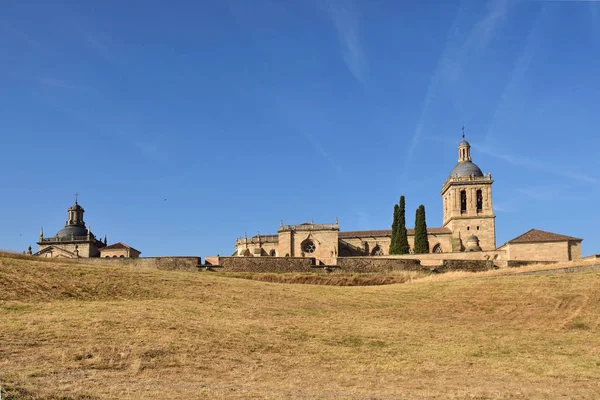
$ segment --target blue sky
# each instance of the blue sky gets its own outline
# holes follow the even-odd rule
[[[457,148],[463,123],[475,163],[492,175],[498,246],[532,227],[584,238],[583,254],[600,253],[598,198],[600,190],[600,73],[600,2],[505,0],[479,1],[295,1],[273,0],[101,2],[4,0],[0,5],[0,119],[2,184],[0,202],[0,248],[22,251],[37,241],[40,227],[50,236],[64,225],[76,191],[86,211],[85,219],[97,236],[107,235],[109,242],[123,241],[141,250],[145,256],[231,254],[237,236],[276,232],[280,223],[333,222],[339,217],[341,230],[390,229],[394,204],[403,193],[407,200],[407,224],[412,226],[417,205],[426,205],[428,227],[442,225],[441,186],[457,160]]]

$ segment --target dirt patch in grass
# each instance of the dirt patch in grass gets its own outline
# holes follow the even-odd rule
[[[408,271],[389,274],[339,274],[341,273],[319,274],[285,273],[280,274],[274,273],[221,273],[220,276],[233,278],[237,278],[274,283],[299,284],[338,286],[372,286],[398,284],[408,282],[416,279],[420,279],[429,275],[429,273],[421,272]]]

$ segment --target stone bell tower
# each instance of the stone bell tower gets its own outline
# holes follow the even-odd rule
[[[495,217],[492,205],[492,186],[493,182],[491,174],[484,175],[479,167],[472,161],[470,152],[471,146],[464,138],[464,126],[462,140],[458,146],[458,163],[452,170],[442,188],[441,194],[443,201],[443,227],[449,228],[452,232],[451,251],[455,252],[473,248],[467,246],[467,239],[474,234],[479,241],[479,245],[482,250],[492,250],[496,249],[495,228]]]

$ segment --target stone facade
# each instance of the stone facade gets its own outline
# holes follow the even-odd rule
[[[137,258],[140,256],[141,252],[121,242],[119,242],[100,249],[100,257],[105,258]]]
[[[170,271],[193,272],[198,272],[201,267],[201,258],[193,256],[167,256],[165,257],[151,257],[129,258],[101,258],[103,257],[91,258],[67,259],[63,262],[76,263],[81,263],[97,265],[117,265],[129,267],[136,269],[153,269]]]
[[[301,272],[311,272],[315,271],[315,266],[316,262],[314,258],[310,257],[275,257],[253,258],[246,257],[242,258],[234,256],[232,257],[224,257],[219,256],[215,257],[206,257],[206,265],[221,269],[226,272],[268,272],[272,273]]]
[[[556,262],[577,260],[581,259],[581,245],[582,239],[572,237],[533,229],[509,241],[499,248],[506,252],[506,259],[512,261],[549,261]]]
[[[207,257],[205,269],[227,272],[279,273],[356,273],[364,274],[379,273],[391,273],[397,271],[411,271],[442,272],[460,270],[475,272],[491,269],[495,267],[493,260],[447,260],[441,259],[434,265],[422,265],[419,259],[412,258],[363,256],[359,257],[341,257],[337,259],[337,266],[319,266],[314,258],[304,257],[242,257],[234,256],[224,257],[218,256],[216,257]]]
[[[85,210],[80,206],[76,200],[75,204],[68,209],[68,219],[64,228],[57,232],[55,236],[46,238],[43,235],[43,228],[40,232],[40,235],[38,243],[39,249],[34,255],[47,258],[76,258],[83,257],[87,258],[100,256],[99,250],[107,244],[96,238],[89,227],[86,227],[83,217]]]
[[[397,271],[417,271],[424,270],[418,259],[404,259],[380,257],[340,257],[338,260],[338,266],[341,272],[364,273],[387,273]]]
[[[49,238],[43,243],[39,245],[40,250],[34,255],[47,258],[67,258],[90,257],[97,257],[99,253],[97,248],[94,244],[83,239],[80,240],[76,239],[67,240],[63,242]]]
[[[106,235],[103,240],[97,239],[88,226],[87,228],[83,218],[85,210],[78,203],[77,198],[75,204],[68,209],[68,218],[64,228],[60,229],[53,237],[44,237],[43,229],[41,230],[38,243],[39,249],[34,255],[39,257],[50,258],[92,258],[99,257],[102,250],[106,248],[105,256],[109,256],[138,257],[141,252],[126,245],[129,249],[114,249],[113,246],[107,246]],[[108,251],[112,248],[114,251]]]
[[[307,223],[298,225],[285,225],[281,224],[277,235],[257,235],[250,238],[246,237],[237,239],[235,256],[246,257],[262,257],[266,256],[285,257],[309,257],[316,258],[320,263],[330,265],[335,262],[338,255],[338,241],[339,227],[337,223],[333,224],[320,224]]]
[[[339,244],[339,257],[372,256],[385,256],[389,255],[389,249],[391,241],[392,230],[379,230],[377,231],[360,231],[340,232],[338,236]],[[443,253],[449,251],[451,247],[452,232],[446,228],[428,228],[428,238],[430,245],[430,251],[434,253]],[[414,248],[414,229],[407,229],[407,237],[410,248]]]

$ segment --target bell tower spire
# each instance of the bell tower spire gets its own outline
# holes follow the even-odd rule
[[[75,196],[76,197],[75,204],[68,209],[68,219],[65,226],[74,226],[85,227],[85,223],[83,217],[85,211],[78,203],[78,193],[76,193]]]
[[[462,162],[471,162],[470,147],[471,147],[469,143],[465,140],[464,125],[462,127],[462,140],[459,144],[458,149],[459,155],[458,159],[459,163]]]

